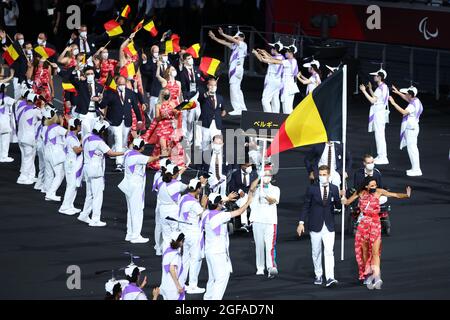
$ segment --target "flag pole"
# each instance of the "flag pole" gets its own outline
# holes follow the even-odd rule
[[[342,184],[342,188],[345,193],[345,183],[346,161],[346,143],[347,111],[347,65],[343,65],[343,73],[342,96],[342,133],[343,153]],[[342,204],[341,211],[341,261],[345,260],[344,259],[344,238],[345,232],[344,234],[345,229],[344,225],[345,219],[345,206],[346,205]]]

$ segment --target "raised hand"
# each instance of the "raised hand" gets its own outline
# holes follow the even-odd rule
[[[220,26],[218,29],[218,33],[221,35],[225,34],[224,33],[222,28]]]
[[[361,84],[359,87],[360,90],[364,92],[366,91],[366,88],[364,84]]]
[[[406,193],[409,199],[411,196],[412,188],[409,186],[407,186],[406,189]]]

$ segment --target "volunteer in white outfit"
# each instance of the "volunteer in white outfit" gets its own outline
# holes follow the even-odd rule
[[[150,240],[141,236],[142,227],[145,202],[146,167],[148,163],[149,163],[159,159],[159,156],[155,157],[151,157],[143,155],[145,144],[144,140],[140,138],[135,138],[132,143],[132,150],[126,150],[124,157],[124,169],[125,173],[124,178],[118,187],[125,194],[127,205],[127,231],[125,241],[129,241],[132,243],[145,243]]]
[[[252,183],[251,192],[254,192],[254,200],[251,205],[251,213],[249,219],[253,227],[253,234],[255,243],[256,255],[256,266],[257,270],[256,275],[264,275],[264,270],[267,269],[269,278],[271,278],[278,274],[276,258],[277,219],[277,207],[280,197],[280,188],[271,184],[272,176],[272,171],[270,166],[266,166],[262,179],[263,181],[262,187],[259,178]]]
[[[157,197],[155,211],[155,227],[154,232],[155,244],[154,248],[157,256],[161,256],[162,254],[163,239],[162,236],[162,229],[160,216],[159,203],[159,197]],[[160,170],[155,173],[153,183],[152,190],[158,194],[159,189],[163,182],[162,179],[162,175],[166,172],[167,165],[171,163],[170,158],[164,158],[160,160]]]
[[[35,177],[36,171],[34,163],[36,152],[36,146],[35,127],[39,117],[40,117],[41,111],[35,104],[38,98],[36,94],[29,92],[25,98],[26,102],[22,101],[16,109],[16,120],[18,124],[17,129],[19,147],[21,152],[21,162],[20,175],[16,182],[19,184],[23,184],[30,185],[35,183],[37,179]]]
[[[208,197],[208,208],[203,215],[201,225],[204,232],[204,237],[205,255],[208,267],[208,280],[204,300],[221,300],[225,292],[232,269],[229,251],[228,223],[231,219],[240,215],[246,211],[253,199],[253,193],[250,192],[246,203],[240,208],[231,212],[222,211],[224,205],[222,196],[217,193],[211,193]]]
[[[377,156],[375,159],[375,164],[380,165],[389,164],[387,153],[387,149],[385,135],[385,124],[389,122],[388,117],[389,110],[388,109],[389,88],[384,82],[387,76],[386,70],[381,69],[376,72],[369,74],[374,76],[374,80],[378,86],[374,93],[369,81],[368,90],[367,92],[365,84],[360,84],[360,89],[367,99],[371,104],[369,115],[369,119],[368,132],[375,132],[375,137],[377,152]]]
[[[64,178],[64,162],[66,158],[65,149],[65,137],[67,133],[66,129],[62,127],[64,118],[56,114],[56,110],[49,106],[47,106],[44,111],[45,118],[50,119],[47,126],[44,137],[44,157],[45,161],[44,184],[44,188],[46,191],[45,200],[50,201],[61,201],[60,196],[57,196],[56,193],[60,186]]]
[[[74,207],[74,203],[77,193],[77,189],[81,186],[83,163],[82,146],[79,137],[82,127],[82,123],[80,119],[71,118],[68,122],[69,131],[66,137],[66,143],[65,148],[66,158],[64,163],[64,167],[66,180],[66,188],[63,202],[59,210],[60,213],[68,215],[73,215],[80,212],[81,210]]]
[[[118,156],[123,156],[123,152],[113,152],[99,135],[102,135],[109,125],[106,121],[99,121],[94,124],[94,130],[84,138],[82,143],[83,147],[83,173],[86,184],[86,195],[83,209],[78,218],[78,220],[89,224],[89,226],[96,227],[101,227],[106,226],[106,223],[101,221],[101,211],[103,200],[103,193],[105,184],[104,180],[105,162],[104,153],[111,157]],[[89,217],[92,211],[92,218]]]
[[[284,66],[267,62],[268,66],[267,71],[265,78],[264,84],[264,88],[262,96],[262,104],[264,112],[276,113],[280,113],[280,91],[282,87],[282,77],[283,67]],[[284,59],[283,55],[280,53],[283,49],[283,44],[279,41],[273,44],[268,43],[271,47],[271,54],[272,58],[280,60]],[[251,52],[256,56],[259,61],[266,63],[265,59],[263,57],[256,49]]]
[[[36,145],[36,152],[38,159],[38,171],[37,180],[34,186],[34,190],[38,190],[42,193],[46,194],[45,185],[45,166],[44,143],[44,138],[45,132],[50,121],[51,120],[47,118],[43,115],[52,116],[51,112],[45,112],[45,108],[41,108],[41,112],[38,116],[38,120],[36,123],[35,131]]]
[[[15,160],[8,156],[11,138],[12,129],[11,124],[11,118],[13,107],[15,100],[5,94],[5,89],[8,84],[1,83],[0,88],[0,163],[11,162]]]
[[[308,72],[312,75],[308,78],[307,78],[300,73],[302,72],[297,73],[297,78],[302,84],[307,86],[306,91],[306,95],[307,95],[312,92],[317,87],[321,84],[321,79],[320,62],[316,60],[312,60],[311,62],[303,64],[303,67],[308,68]]]
[[[186,274],[183,271],[183,246],[185,238],[184,234],[178,231],[173,231],[169,237],[170,240],[167,244],[162,259],[162,275],[160,289],[161,294],[165,300],[185,300],[185,289],[184,284],[186,280],[182,277]]]
[[[144,277],[143,281],[139,284],[140,273],[146,269],[132,264],[125,269],[125,274],[129,283],[125,287],[122,291],[121,300],[148,300],[146,295],[143,290],[143,289],[147,283],[147,277]]]
[[[198,287],[198,277],[202,262],[202,249],[200,245],[202,234],[200,226],[201,218],[206,206],[207,196],[205,196],[201,199],[202,203],[200,203],[199,198],[201,187],[201,183],[199,179],[195,178],[190,180],[188,187],[188,193],[181,197],[179,203],[179,212],[178,219],[185,222],[180,225],[181,229],[185,236],[185,240],[183,248],[183,260],[185,279],[189,273],[189,286],[186,286],[186,292],[189,294],[197,294],[204,293],[206,289]]]
[[[408,102],[408,106],[404,109],[399,106],[391,96],[389,100],[394,107],[403,115],[401,126],[400,140],[400,149],[403,149],[406,145],[411,164],[411,169],[406,171],[407,176],[421,176],[422,172],[420,166],[420,162],[419,151],[417,145],[417,141],[420,129],[419,125],[420,117],[423,111],[423,106],[421,102],[417,97],[418,90],[413,86],[399,90],[393,86],[393,92],[398,95],[403,99]]]
[[[244,61],[247,54],[247,45],[244,41],[245,39],[245,35],[239,31],[233,36],[226,35],[220,27],[217,32],[226,40],[218,39],[213,32],[209,30],[209,35],[211,39],[227,47],[232,50],[230,55],[229,68],[230,98],[231,103],[234,110],[229,113],[231,115],[241,115],[242,111],[246,111],[247,109],[245,104],[244,97],[241,87],[241,83],[244,75]]]
[[[212,151],[209,168],[209,177],[208,181],[211,191],[221,194],[224,198],[226,196],[227,180],[226,172],[223,172],[224,166],[224,159],[223,149],[224,145],[222,135],[214,135],[212,142]]]
[[[178,205],[180,194],[186,190],[187,186],[178,180],[177,178],[181,171],[180,171],[179,167],[173,164],[169,164],[167,167],[162,179],[163,181],[159,189],[158,196],[160,220],[162,229],[163,247],[167,246],[171,239],[170,240],[171,233],[179,228],[179,224],[175,221],[168,220],[167,217],[177,220],[178,216]]]

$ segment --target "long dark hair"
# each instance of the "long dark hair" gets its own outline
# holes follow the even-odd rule
[[[174,169],[174,173],[172,174],[168,172],[164,172],[162,176],[162,178],[163,182],[164,182],[168,183],[172,181],[173,177],[179,172],[179,169],[177,165]]]
[[[366,176],[363,181],[359,186],[357,191],[358,195],[362,193],[361,192],[366,190],[366,186],[372,181],[375,181],[376,183],[376,179],[372,176]]]
[[[322,77],[322,73],[320,69],[321,68],[319,68],[314,64],[311,65],[311,66],[314,71],[318,74],[321,79]]]
[[[178,238],[179,239],[173,240],[170,243],[170,247],[173,249],[177,249],[181,248],[180,253],[182,256],[183,254],[183,247],[182,242],[184,241],[185,237],[183,233],[181,233]]]

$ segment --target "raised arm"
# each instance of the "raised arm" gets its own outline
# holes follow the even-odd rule
[[[409,102],[405,94],[401,92],[393,85],[392,86],[392,92],[398,95],[404,100],[408,102]]]
[[[261,57],[265,63],[270,64],[281,64],[283,63],[282,60],[276,59],[274,58],[268,53],[264,50],[260,49],[257,49],[257,51],[261,56]]]
[[[161,62],[159,59],[157,63],[156,77],[161,84],[162,88],[165,88],[167,84],[167,82],[163,77],[162,78],[160,74],[161,66]]]
[[[135,33],[131,33],[129,37],[121,44],[119,52],[119,57],[120,67],[122,67],[126,64],[126,60],[124,52],[124,50],[133,39],[135,35]]]
[[[398,193],[390,192],[386,190],[382,189],[377,189],[377,192],[381,194],[379,195],[383,195],[387,197],[391,197],[401,199],[410,198],[411,196],[411,192],[412,190],[410,186],[407,186],[406,189],[406,193]]]
[[[69,51],[70,47],[71,46],[69,46],[64,49],[64,50],[59,56],[57,62],[61,64],[66,65],[69,63],[70,59],[69,57],[66,57],[66,53]]]
[[[367,92],[366,87],[364,84],[361,84],[359,87],[361,91],[365,96],[368,101],[373,104],[376,103],[377,99],[376,97],[372,96]]]
[[[232,218],[239,216],[246,211],[248,207],[251,203],[253,199],[253,192],[249,192],[247,201],[243,206],[238,209],[234,211],[230,212]]]
[[[408,115],[409,113],[409,112],[401,107],[397,104],[392,96],[389,97],[389,101],[395,108],[395,109],[403,115]]]
[[[358,192],[354,192],[352,196],[349,198],[347,199],[344,195],[341,199],[341,203],[348,206],[349,205],[355,201],[359,196]]]
[[[229,42],[221,39],[218,39],[212,31],[208,31],[210,32],[208,34],[211,39],[231,49],[232,47],[232,43]]]
[[[218,33],[228,41],[237,45],[241,44],[240,43],[240,41],[231,36],[224,33],[222,28],[220,26],[218,29]]]

